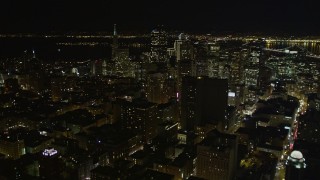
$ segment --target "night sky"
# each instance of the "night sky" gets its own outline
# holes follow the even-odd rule
[[[87,2],[71,0],[4,0],[0,6],[0,32],[49,32],[82,31],[111,31],[113,23],[117,23],[123,32],[136,31],[148,32],[158,24],[163,24],[172,29],[196,32],[238,32],[242,33],[247,32],[263,32],[267,33],[280,32],[320,35],[320,16],[319,3],[315,0],[302,0],[298,1],[294,0],[215,0],[195,0],[191,1],[181,0],[163,0],[159,1],[151,0],[132,0],[128,1],[114,0],[87,0]]]

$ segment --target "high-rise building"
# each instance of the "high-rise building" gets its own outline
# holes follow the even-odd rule
[[[182,59],[181,56],[181,52],[182,54],[181,49],[181,47],[183,43],[183,40],[179,39],[175,41],[174,44],[175,55],[177,60],[178,61]]]
[[[179,36],[179,39],[174,42],[174,46],[175,54],[177,61],[189,59],[192,60],[193,58],[194,52],[193,47],[191,43],[188,39],[188,38],[185,34],[181,33]]]
[[[209,68],[208,53],[208,46],[206,42],[199,42],[194,46],[195,48],[195,63],[196,69],[195,67],[196,72],[196,76],[208,76],[209,72]]]
[[[248,67],[246,68],[245,69],[245,83],[246,87],[252,86],[257,87],[258,83],[259,70],[258,67]]]
[[[214,131],[209,132],[206,138],[197,145],[197,153],[196,172],[196,176],[207,179],[212,180],[217,180],[215,179],[224,180],[229,180],[234,179],[237,161],[237,136],[228,134],[221,133],[216,130],[212,130]]]
[[[305,141],[311,143],[319,143],[320,139],[320,112],[318,111],[314,108],[309,108],[303,115],[299,116],[298,123],[298,127],[297,138],[303,141]],[[313,103],[308,103],[311,104]]]
[[[160,73],[151,73],[147,75],[147,79],[146,94],[147,97],[150,102],[161,104],[163,103],[167,103],[169,98],[167,94],[167,91],[168,89],[166,85],[166,74]]]
[[[293,151],[292,151],[286,162],[286,168],[285,179],[288,180],[304,180],[303,173],[306,167],[305,160],[303,157],[303,154],[299,151],[295,151],[297,150]]]
[[[216,79],[205,77],[191,77],[190,76],[182,78],[181,106],[181,124],[183,129],[190,130],[194,130],[195,126],[203,126],[207,124],[211,124],[219,126],[220,129],[223,129],[224,124],[226,117],[226,111],[228,103],[228,81],[225,79]]]
[[[106,60],[103,60],[102,65],[102,75],[105,75],[103,76],[107,75],[107,65]]]
[[[151,61],[156,62],[166,62],[168,58],[167,55],[167,32],[162,28],[164,27],[158,27],[158,29],[154,29],[151,33]]]
[[[135,63],[131,62],[129,56],[129,49],[125,48],[120,48],[119,46],[118,35],[116,27],[116,23],[114,26],[113,38],[112,49],[112,56],[111,60],[109,64],[107,62],[103,62],[101,66],[102,66],[102,73],[100,74],[107,75],[113,75],[125,77],[134,77],[135,75]]]
[[[190,60],[180,60],[178,63],[177,78],[178,76],[177,85],[177,97],[179,101],[181,98],[182,85],[182,81],[183,77],[190,76],[195,76],[195,65],[194,61]]]
[[[241,50],[235,50],[231,55],[231,61],[230,65],[231,69],[231,75],[230,84],[234,85],[241,84],[242,82],[243,63],[244,59],[241,58]]]
[[[208,42],[208,76],[212,78],[220,78],[219,75],[219,60],[220,46],[215,42]]]
[[[143,99],[136,99],[131,102],[122,100],[117,103],[120,105],[121,110],[120,117],[121,125],[123,129],[131,129],[132,131],[142,135],[143,141],[146,142],[150,142],[157,134],[157,128],[156,130],[157,122],[156,116],[157,114],[157,105],[153,103],[147,101]]]
[[[92,61],[91,68],[91,74],[95,76],[96,75],[102,75],[104,70],[103,67],[103,61],[99,60],[94,60],[96,61]],[[73,72],[72,74],[74,74]]]
[[[116,24],[114,24],[113,40],[112,47],[112,59],[115,59],[117,57],[117,53],[119,46],[118,40],[118,36],[116,26]]]

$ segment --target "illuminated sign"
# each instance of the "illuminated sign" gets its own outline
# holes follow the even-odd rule
[[[285,126],[284,129],[290,130],[291,128],[287,126]]]
[[[52,156],[58,153],[58,151],[53,148],[49,149],[45,149],[42,154],[45,156]]]

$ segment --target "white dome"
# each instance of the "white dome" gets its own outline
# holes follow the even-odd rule
[[[302,159],[303,157],[302,153],[299,151],[295,151],[297,150],[293,151],[292,151],[290,155],[292,158],[297,159]]]

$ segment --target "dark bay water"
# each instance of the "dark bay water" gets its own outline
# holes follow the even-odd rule
[[[32,37],[21,37],[15,38],[9,37],[0,37],[0,59],[20,57],[23,56],[26,52],[31,53],[34,49],[37,57],[41,59],[46,61],[57,60],[79,60],[98,59],[111,58],[111,47],[112,39],[102,38],[79,38],[81,39],[73,38],[62,38],[64,37],[56,38]],[[146,39],[138,39],[119,39],[120,46],[126,48],[130,48],[130,53],[134,56],[140,53],[141,51],[146,50],[148,42]]]
[[[111,57],[111,47],[112,39],[102,38],[79,38],[81,39],[73,38],[58,37],[53,38],[35,37],[0,37],[0,61],[3,59],[20,57],[24,55],[26,51],[30,53],[35,50],[37,57],[45,61],[60,60],[75,60],[102,59]],[[142,51],[148,51],[148,46],[150,43],[148,39],[139,38],[135,39],[128,39],[120,40],[119,42],[122,46],[130,49],[130,54],[134,56],[138,56]],[[310,52],[314,54],[320,55],[320,43],[296,43],[281,41],[283,42],[275,42],[267,43],[266,48],[280,49],[296,45],[306,48]]]
[[[110,47],[107,42],[99,41],[93,41],[100,44],[94,46],[86,45],[80,45],[84,41],[71,40],[59,38],[52,39],[42,38],[0,38],[0,57],[3,58],[17,57],[22,56],[26,52],[32,52],[32,50],[35,50],[37,57],[46,60],[58,59],[62,58],[69,59],[73,58],[77,59],[100,58],[104,58],[110,56]],[[71,43],[76,45],[70,45]]]

